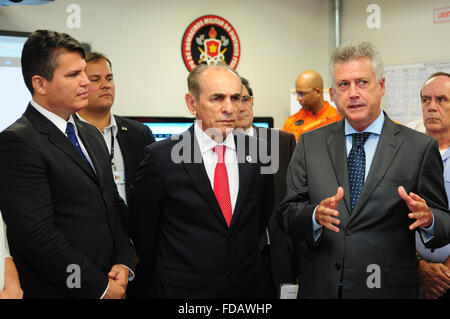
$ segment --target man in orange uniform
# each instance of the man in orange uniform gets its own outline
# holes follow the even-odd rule
[[[307,70],[299,75],[296,80],[296,87],[297,99],[302,107],[299,112],[287,118],[283,126],[282,130],[290,132],[294,134],[297,140],[302,133],[309,131],[313,129],[327,125],[342,119],[342,117],[338,114],[336,109],[323,99],[323,80],[318,72],[311,70]]]

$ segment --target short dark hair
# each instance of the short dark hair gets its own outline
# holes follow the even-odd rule
[[[84,59],[85,55],[85,51],[79,42],[68,34],[49,30],[35,30],[30,36],[25,43],[22,52],[21,60],[22,72],[26,86],[33,96],[34,92],[32,81],[32,77],[35,75],[39,75],[50,81],[53,79],[53,75],[58,63],[58,58],[64,51],[75,52],[79,52]]]
[[[248,91],[250,96],[253,97],[253,90],[251,88],[247,79],[243,77],[241,77],[242,82],[244,86],[245,86]]]
[[[111,68],[112,68],[112,64],[110,60],[102,53],[98,52],[87,52],[85,58],[84,58],[86,63],[93,62],[91,63],[96,63],[102,59],[106,60]]]

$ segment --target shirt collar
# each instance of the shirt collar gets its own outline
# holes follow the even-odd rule
[[[106,127],[104,129],[104,133],[102,134],[105,134],[109,128],[112,130],[114,138],[117,134],[118,128],[115,118],[113,114],[111,114],[110,117],[110,124]],[[82,117],[78,112],[77,114],[78,118],[82,121],[88,123],[90,122],[88,121]],[[101,132],[100,129],[99,131]]]
[[[441,154],[443,161],[444,161],[450,157],[450,147],[444,150],[443,151]]]
[[[255,136],[255,130],[253,126],[250,126],[250,127],[247,133],[246,134],[250,136]]]
[[[224,145],[228,148],[235,150],[235,145],[234,136],[232,133],[228,134],[224,142],[218,144],[214,140],[201,129],[197,121],[195,121],[194,128],[194,133],[199,145],[201,153],[203,154],[211,150],[217,145]]]
[[[72,115],[71,114],[67,122],[64,119],[50,111],[41,106],[36,102],[33,100],[31,100],[30,104],[39,112],[55,125],[62,133],[66,134],[67,123],[69,122],[73,124],[74,126],[75,133],[77,133],[77,127],[74,120]]]
[[[384,113],[382,110],[379,116],[378,116],[376,120],[371,123],[363,132],[367,132],[375,134],[380,135],[384,124],[385,118]],[[345,120],[345,136],[350,135],[356,133],[363,133],[357,131],[348,123],[346,119]]]

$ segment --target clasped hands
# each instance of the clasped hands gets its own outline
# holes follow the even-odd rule
[[[122,265],[114,265],[111,269],[109,273],[108,272],[109,285],[108,289],[103,299],[123,299],[127,296],[125,294],[128,283],[129,269]]]
[[[424,200],[418,195],[411,192],[407,194],[403,186],[398,186],[398,195],[405,201],[410,211],[408,215],[409,219],[415,219],[415,222],[410,225],[408,229],[413,230],[419,227],[427,228],[431,226],[433,221],[433,216],[431,211]],[[318,224],[335,232],[339,232],[339,228],[337,227],[340,223],[338,210],[336,208],[339,202],[343,199],[344,191],[342,187],[338,187],[337,192],[334,196],[323,199],[316,209],[315,214],[315,219]]]

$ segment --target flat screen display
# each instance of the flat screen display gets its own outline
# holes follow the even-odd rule
[[[22,115],[31,99],[31,95],[24,82],[21,70],[21,60],[22,48],[30,33],[6,31],[0,31],[0,95],[1,99],[0,108],[0,132],[13,123]]]
[[[152,131],[156,141],[159,141],[171,137],[172,135],[179,134],[187,130],[194,123],[194,118],[182,117],[148,117],[126,116],[126,118],[136,120],[140,122],[149,127]],[[271,128],[273,127],[273,117],[255,117],[253,125],[262,127]]]

